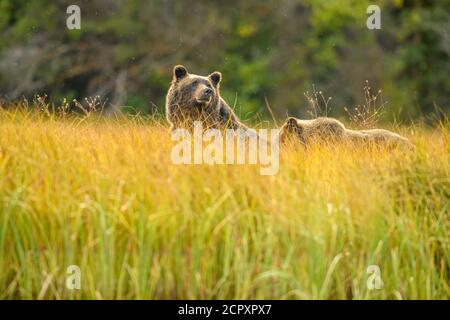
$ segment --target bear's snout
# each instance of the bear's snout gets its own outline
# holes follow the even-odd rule
[[[210,101],[212,96],[213,96],[213,91],[211,88],[207,87],[203,88],[205,89],[200,90],[197,100],[200,102],[208,102]]]

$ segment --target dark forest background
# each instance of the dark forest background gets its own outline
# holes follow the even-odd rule
[[[440,0],[431,1],[407,0],[384,1],[342,0],[213,1],[139,0],[52,1],[44,0],[0,0],[0,96],[4,99],[32,98],[36,94],[46,94],[55,102],[99,95],[108,105],[142,113],[163,112],[165,96],[175,64],[183,64],[193,73],[206,75],[217,69],[223,73],[222,94],[244,119],[258,114],[265,118],[270,118],[268,104],[277,117],[307,115],[308,101],[304,92],[321,91],[325,97],[332,96],[330,116],[344,115],[344,108],[364,103],[363,86],[367,79],[375,91],[381,90],[386,105],[384,119],[412,119],[432,113],[438,108],[449,113],[450,1]],[[368,30],[366,26],[368,4],[378,4],[381,8],[382,30]],[[70,3],[81,6],[81,30],[66,29],[67,7]]]

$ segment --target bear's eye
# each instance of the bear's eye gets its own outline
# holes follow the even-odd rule
[[[194,80],[191,85],[194,86],[198,85],[198,80]]]

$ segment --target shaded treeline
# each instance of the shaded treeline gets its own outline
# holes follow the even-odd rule
[[[444,1],[358,1],[354,0],[332,1],[311,0],[249,1],[178,1],[100,0],[92,1],[0,0],[0,96],[11,99],[46,93],[54,101],[99,95],[111,105],[146,112],[162,111],[173,64],[185,64],[193,73],[206,74],[218,69],[223,73],[222,94],[244,119],[259,113],[269,118],[268,105],[278,117],[306,115],[309,101],[303,94],[308,91],[322,91],[325,97],[331,96],[331,115],[340,116],[346,107],[364,103],[363,85],[367,79],[375,90],[382,89],[383,97],[388,103],[386,118],[413,118],[431,113],[436,107],[448,113],[450,92],[449,41],[449,5]],[[66,7],[71,4],[78,4],[81,9],[81,30],[67,30],[66,25]],[[381,8],[382,30],[368,30],[366,26],[368,4],[378,4]]]

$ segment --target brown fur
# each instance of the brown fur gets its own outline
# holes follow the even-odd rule
[[[291,117],[286,120],[280,130],[280,142],[284,143],[291,139],[298,141],[305,146],[315,143],[342,142],[361,143],[382,143],[392,145],[397,145],[402,144],[407,145],[411,145],[408,139],[390,131],[382,129],[362,130],[351,130],[346,128],[342,123],[335,119],[331,118],[318,118],[310,120],[302,120]]]
[[[166,97],[166,115],[167,119],[171,125],[170,131],[179,128],[184,128],[192,130],[194,121],[201,121],[204,128],[231,129],[248,128],[241,123],[233,111],[221,97],[219,89],[222,76],[220,72],[214,72],[206,77],[190,74],[184,66],[179,65],[174,67],[172,81]]]

